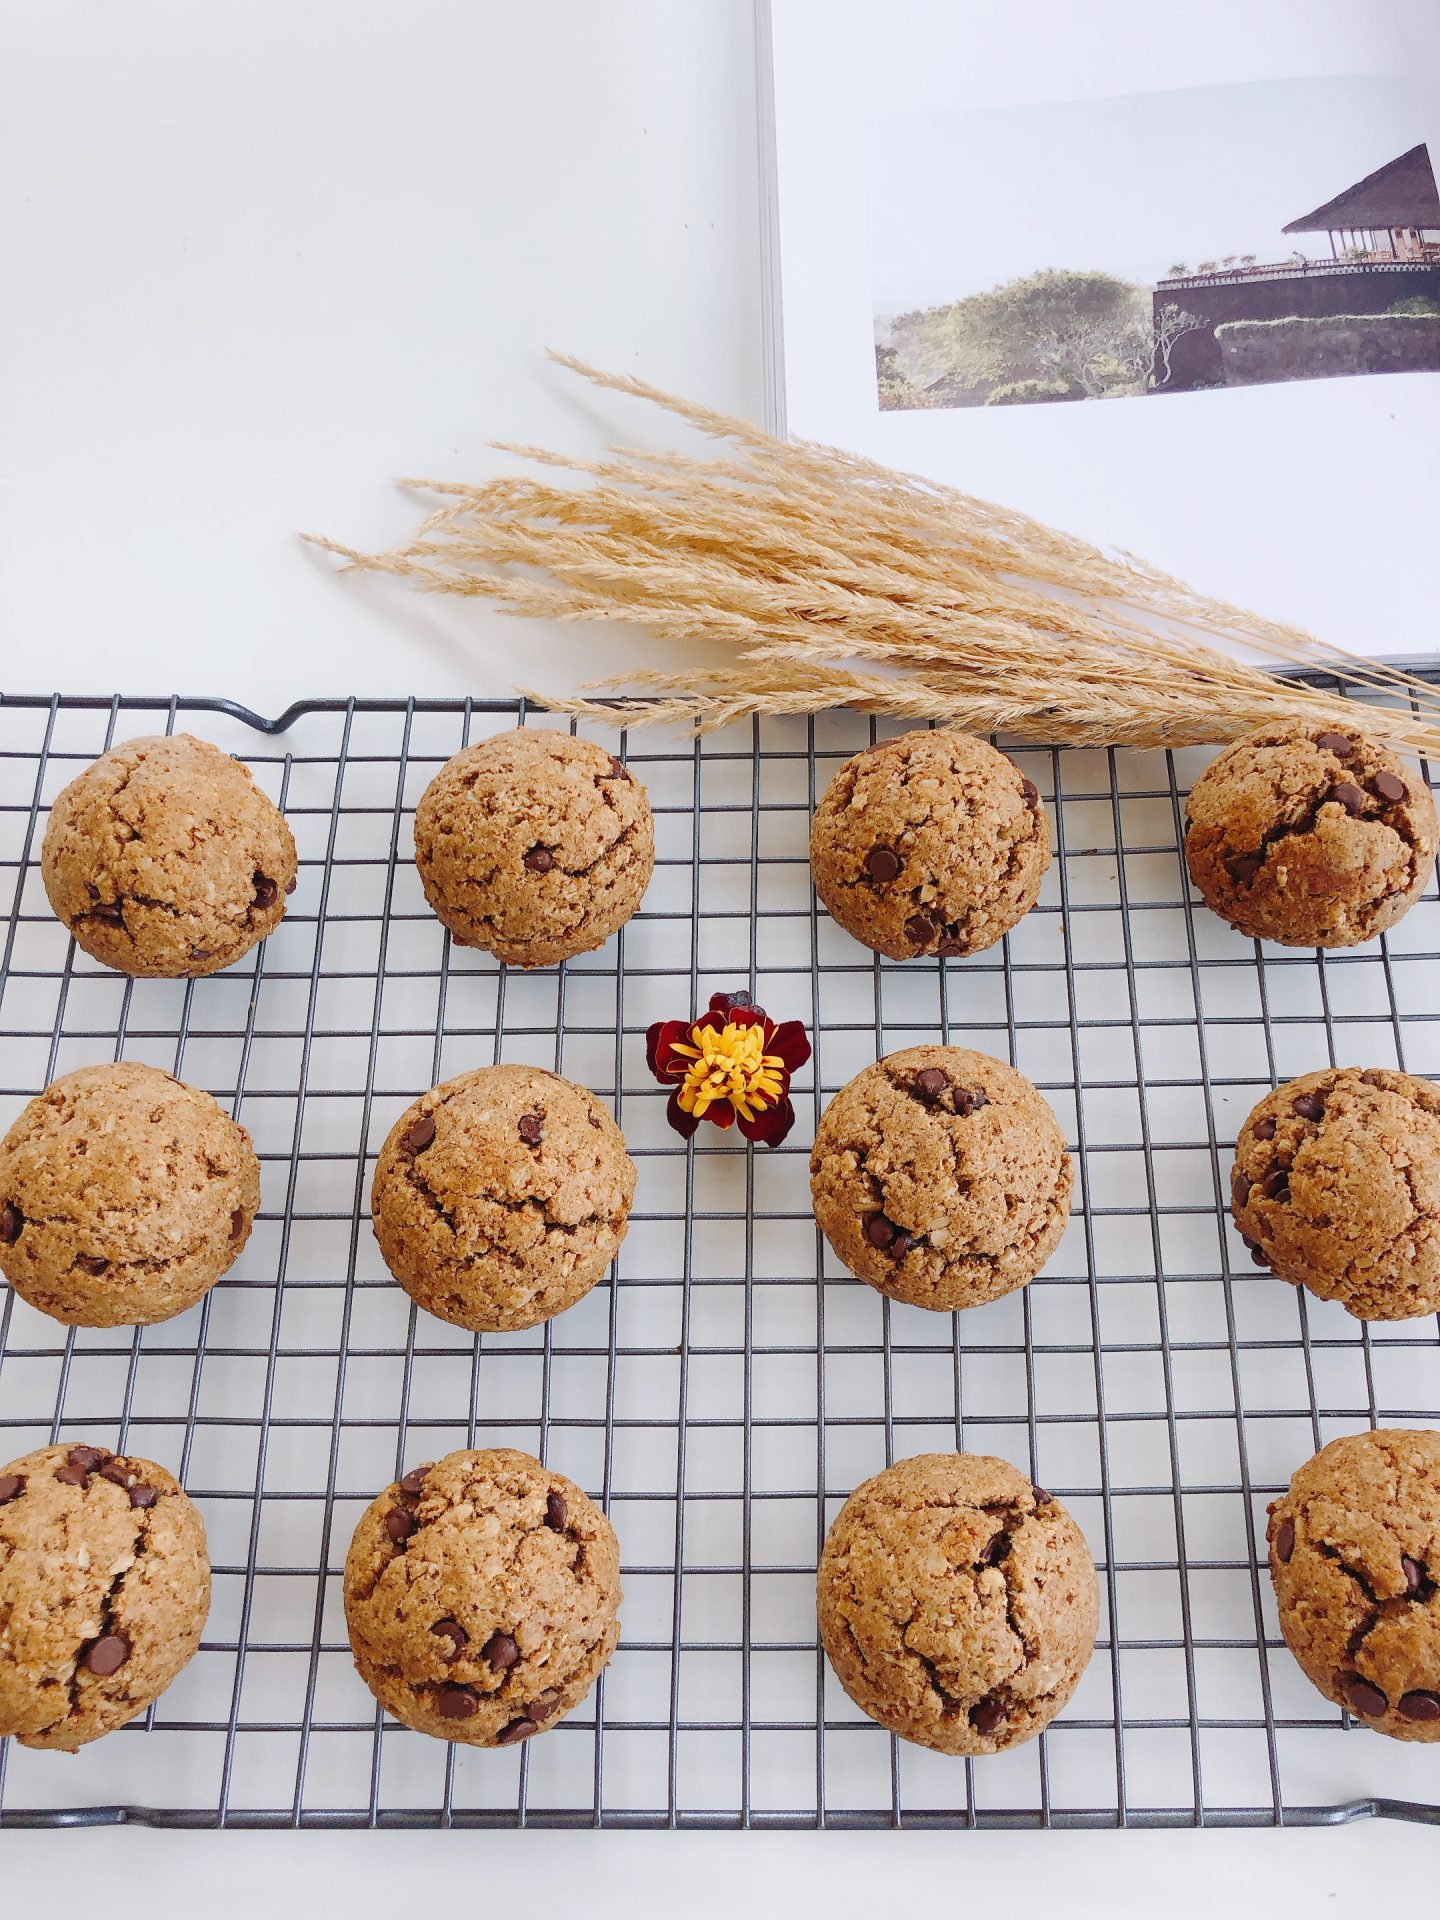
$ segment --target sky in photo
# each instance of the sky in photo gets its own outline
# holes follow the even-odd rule
[[[1102,269],[1145,284],[1163,276],[1170,265],[1254,253],[1263,261],[1285,260],[1296,249],[1329,257],[1324,234],[1287,236],[1280,230],[1422,139],[1421,108],[1406,80],[1368,77],[1272,81],[952,114],[878,117],[869,124],[871,282],[878,315],[946,302],[1043,268]]]

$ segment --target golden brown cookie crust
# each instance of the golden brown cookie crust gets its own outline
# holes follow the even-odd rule
[[[957,731],[921,729],[880,742],[850,759],[838,770],[816,809],[811,831],[811,862],[816,891],[838,924],[867,946],[896,961],[922,954],[968,954],[991,946],[1034,905],[1051,858],[1049,827],[1035,787],[1010,760],[982,740]]]
[[[810,1161],[815,1218],[833,1249],[848,1269],[891,1297],[924,1307],[950,1311],[991,1301],[1034,1278],[1059,1242],[1069,1216],[1074,1171],[1053,1111],[1031,1082],[1002,1061],[961,1048],[921,1045],[886,1056],[842,1087],[821,1116]]]
[[[424,1309],[477,1332],[509,1331],[532,1327],[574,1304],[602,1277],[625,1235],[637,1174],[611,1114],[593,1094],[556,1074],[520,1065],[498,1065],[473,1071],[433,1088],[398,1119],[381,1149],[372,1190],[372,1216],[382,1254],[395,1277]]]
[[[1343,1305],[1361,1320],[1401,1320],[1440,1310],[1440,1092],[1431,1083],[1393,1070],[1343,1068],[1303,1075],[1260,1100],[1240,1130],[1232,1179],[1232,1206],[1237,1228],[1255,1254],[1279,1277]]]
[[[554,1725],[584,1699],[619,1639],[620,1567],[618,1543],[606,1514],[574,1483],[518,1449],[457,1451],[388,1487],[360,1518],[346,1561],[343,1589],[347,1623],[358,1672],[384,1707],[404,1724],[442,1739],[483,1746],[512,1745]]]
[[[415,816],[415,859],[428,903],[459,944],[483,948],[507,963],[529,968],[546,966],[602,945],[637,910],[654,867],[654,824],[646,790],[619,760],[592,742],[545,728],[521,728],[464,749],[442,767],[423,793]]]
[[[287,823],[244,766],[207,741],[179,734],[135,739],[105,753],[60,792],[52,807],[42,847],[41,874],[51,907],[85,952],[108,966],[136,977],[194,977],[212,973],[236,962],[280,923],[297,876],[296,846]]]
[[[1438,824],[1433,799],[1418,774],[1387,749],[1357,730],[1340,731],[1296,722],[1265,726],[1225,750],[1205,769],[1188,799],[1184,849],[1190,877],[1210,908],[1245,935],[1288,945],[1343,947],[1367,941],[1393,926],[1420,897],[1435,865]]]
[[[260,1201],[260,1168],[248,1133],[207,1094],[141,1063],[123,1062],[79,1069],[58,1079],[27,1105],[0,1144],[0,1268],[21,1299],[66,1324],[94,1327],[150,1324],[187,1310],[229,1269],[247,1242]]]
[[[1099,1607],[1095,1568],[1082,1532],[1062,1505],[1004,1461],[984,1455],[926,1454],[901,1461],[862,1485],[848,1499],[827,1534],[818,1573],[818,1616],[824,1649],[846,1693],[873,1719],[897,1735],[947,1754],[998,1753],[1037,1736],[1069,1699],[1094,1649]]]
[[[210,1604],[210,1570],[201,1515],[172,1476],[154,1462],[85,1445],[58,1445],[37,1450],[0,1468],[0,1736],[13,1735],[25,1746],[70,1752],[133,1719],[167,1688],[197,1649]]]
[[[1267,1532],[1270,1565],[1284,1638],[1304,1673],[1323,1695],[1375,1730],[1402,1740],[1440,1742],[1440,1433],[1419,1430],[1383,1429],[1342,1437],[1323,1448],[1297,1471],[1285,1496],[1271,1506]]]

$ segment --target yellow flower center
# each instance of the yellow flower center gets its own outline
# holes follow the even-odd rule
[[[779,1056],[763,1052],[764,1028],[761,1022],[743,1026],[728,1024],[719,1030],[699,1024],[692,1029],[692,1044],[674,1043],[671,1050],[689,1061],[677,1098],[681,1110],[701,1118],[716,1100],[728,1100],[739,1117],[748,1121],[778,1102],[783,1094],[784,1062]]]

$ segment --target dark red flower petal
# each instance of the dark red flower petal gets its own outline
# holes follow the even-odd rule
[[[728,1023],[740,1028],[744,1028],[759,1024],[766,1024],[767,1018],[763,1009],[753,1006],[737,1006],[732,1009],[728,1017]]]
[[[710,1011],[727,1014],[733,1009],[741,1007],[751,1007],[755,1005],[753,997],[749,992],[741,990],[733,992],[720,992],[712,995],[709,1002]]]
[[[695,1114],[686,1112],[679,1106],[678,1091],[671,1094],[666,1111],[667,1122],[682,1138],[690,1139],[697,1130],[700,1123]]]
[[[653,1074],[658,1073],[658,1049],[666,1023],[657,1020],[648,1027],[646,1039],[646,1056],[647,1068]]]
[[[722,1032],[727,1022],[727,1017],[723,1012],[713,1009],[692,1023],[694,1027],[711,1030],[718,1033]]]
[[[714,1102],[707,1108],[705,1118],[722,1129],[727,1129],[735,1123],[736,1114],[728,1099],[721,1099]]]
[[[779,1025],[767,1039],[765,1050],[778,1056],[783,1062],[788,1072],[795,1072],[810,1059],[812,1050],[803,1023],[797,1020],[790,1020]]]
[[[789,1133],[795,1122],[795,1112],[789,1097],[785,1096],[781,1101],[749,1121],[741,1119],[739,1123],[742,1134],[751,1141],[773,1147],[779,1145]]]
[[[647,1064],[656,1078],[663,1080],[674,1077],[682,1077],[687,1063],[683,1056],[675,1056],[671,1050],[675,1042],[688,1040],[690,1025],[684,1021],[672,1020],[653,1025],[647,1033]]]

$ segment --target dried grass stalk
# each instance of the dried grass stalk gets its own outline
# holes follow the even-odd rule
[[[715,460],[614,448],[600,461],[573,460],[540,448],[504,447],[538,464],[588,476],[583,488],[514,476],[480,484],[408,480],[443,499],[406,545],[377,554],[318,539],[351,566],[406,577],[426,589],[484,597],[510,612],[554,619],[635,623],[661,639],[723,641],[737,654],[733,667],[638,674],[588,684],[572,697],[528,693],[553,710],[614,720],[614,702],[586,696],[626,686],[625,724],[680,720],[702,733],[752,714],[810,713],[841,706],[1063,745],[1159,747],[1228,740],[1281,715],[1334,725],[1355,724],[1352,702],[1238,661],[1211,643],[1226,638],[1286,666],[1326,670],[1387,706],[1366,713],[1366,728],[1403,751],[1440,754],[1440,693],[1419,679],[1345,653],[1300,630],[1209,598],[1127,554],[1112,555],[1021,514],[830,447],[785,441],[634,380],[555,354],[555,359],[603,388],[648,399],[732,449]]]

